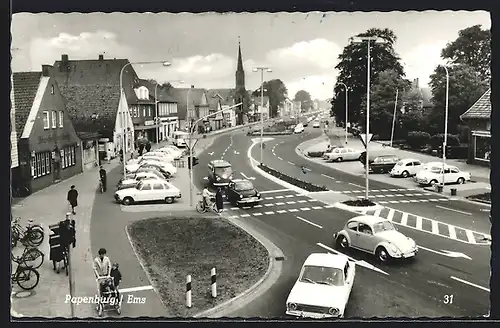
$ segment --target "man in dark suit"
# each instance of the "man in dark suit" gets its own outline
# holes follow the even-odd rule
[[[70,189],[67,194],[67,201],[68,201],[70,205],[72,210],[72,214],[75,215],[75,208],[77,207],[78,203],[77,204],[78,193],[74,185],[73,184],[70,188]]]
[[[106,192],[107,188],[107,173],[103,166],[100,166],[100,168],[99,172],[100,178],[103,188],[103,192]]]

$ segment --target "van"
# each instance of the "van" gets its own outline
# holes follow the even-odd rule
[[[186,147],[187,145],[187,141],[189,137],[189,133],[182,131],[175,131],[172,136],[173,141],[171,142],[177,147]]]
[[[221,186],[227,186],[232,179],[232,175],[233,173],[231,164],[229,162],[222,160],[212,160],[207,164],[208,171],[208,175],[207,177],[210,185],[218,187]]]
[[[296,134],[304,132],[304,127],[302,123],[299,123],[299,125],[298,123],[294,129],[294,133]]]

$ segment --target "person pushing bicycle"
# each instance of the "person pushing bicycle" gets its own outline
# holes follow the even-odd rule
[[[202,194],[203,200],[203,204],[205,208],[208,208],[212,203],[211,198],[213,198],[214,194],[211,192],[209,190],[206,186],[203,190]]]

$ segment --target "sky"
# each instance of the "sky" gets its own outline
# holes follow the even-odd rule
[[[157,64],[134,65],[139,77],[163,82],[172,81],[174,86],[185,87],[192,85],[203,88],[234,88],[238,43],[240,39],[245,72],[247,89],[255,89],[259,87],[261,79],[260,73],[251,72],[253,67],[260,66],[269,67],[273,71],[265,73],[264,80],[280,79],[285,83],[290,99],[301,89],[310,93],[313,99],[326,99],[331,97],[338,72],[334,68],[338,62],[338,56],[347,44],[350,37],[372,28],[388,28],[394,31],[397,37],[395,49],[405,67],[407,79],[419,78],[421,87],[427,87],[429,78],[436,66],[443,62],[440,56],[441,50],[447,43],[457,39],[459,30],[478,24],[487,29],[491,27],[490,14],[484,11],[429,11],[419,12],[383,12],[244,13],[215,13],[193,14],[147,13],[39,14],[21,13],[13,15],[11,31],[12,35],[12,68],[13,72],[26,71],[40,71],[42,63],[51,65],[63,55],[68,53],[70,59],[97,59],[100,53],[106,58],[126,58],[132,62],[149,61],[170,61],[172,66],[167,67]]]

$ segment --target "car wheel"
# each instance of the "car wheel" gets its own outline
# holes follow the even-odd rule
[[[336,246],[339,248],[343,249],[347,249],[349,246],[349,244],[347,238],[344,236],[342,235],[338,237],[336,241]]]
[[[133,204],[134,202],[134,200],[130,197],[125,197],[122,202],[122,204],[127,206]]]
[[[379,261],[382,262],[387,262],[390,258],[390,256],[387,251],[384,247],[380,246],[381,247],[378,247],[376,251],[376,255]]]
[[[458,185],[459,184],[464,184],[465,183],[465,179],[461,177],[457,180]]]
[[[342,156],[341,158],[340,156],[338,159],[337,157],[337,162],[342,162],[343,160]]]
[[[166,197],[165,199],[165,203],[170,204],[172,204],[174,202],[174,198],[172,197]]]
[[[436,180],[431,180],[430,183],[431,186],[433,186],[437,184],[439,182]]]
[[[409,172],[407,171],[403,171],[402,173],[402,177],[405,178],[407,178],[409,176]]]

